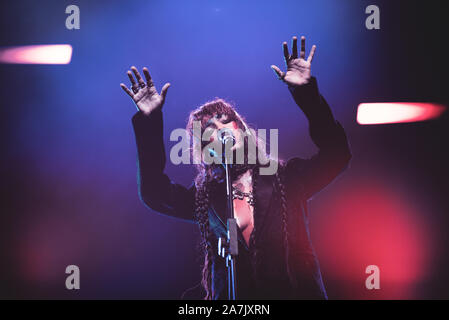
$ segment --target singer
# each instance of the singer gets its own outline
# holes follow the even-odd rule
[[[235,164],[232,168],[233,203],[239,230],[239,254],[236,262],[237,266],[238,299],[327,299],[317,258],[311,243],[308,227],[308,200],[332,181],[349,165],[351,154],[346,134],[340,122],[336,121],[326,101],[319,93],[316,78],[311,76],[311,65],[316,47],[313,46],[307,59],[305,53],[305,38],[301,36],[301,47],[298,55],[297,38],[293,37],[291,55],[286,42],[282,43],[287,68],[285,72],[275,66],[271,66],[278,78],[286,84],[294,100],[308,119],[310,137],[319,149],[318,153],[309,159],[293,158],[285,162],[278,160],[276,173],[271,175],[261,174],[259,169],[266,165],[258,159],[255,163],[249,163],[247,155],[243,164]],[[120,85],[133,100],[139,110],[132,118],[138,153],[138,181],[140,197],[148,207],[158,212],[198,224],[201,234],[204,257],[202,280],[206,300],[227,299],[227,274],[224,260],[217,253],[217,239],[226,235],[226,189],[220,164],[197,161],[198,173],[191,187],[187,188],[172,181],[164,172],[166,160],[163,139],[163,116],[162,109],[170,83],[165,84],[159,95],[152,81],[148,69],[144,68],[145,82],[136,68],[132,67],[128,74],[132,86]],[[245,141],[255,137],[239,134],[249,130],[248,126],[232,105],[221,99],[216,99],[205,104],[190,113],[187,129],[193,136],[193,122],[200,122],[202,130],[213,130],[210,141],[220,139],[217,132],[224,129],[233,132],[234,150],[245,147]],[[206,143],[200,140],[204,149]]]

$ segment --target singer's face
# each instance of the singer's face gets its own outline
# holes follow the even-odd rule
[[[237,123],[234,121],[230,121],[227,115],[216,114],[207,121],[205,130],[213,130],[209,142],[218,141],[218,133],[223,129],[232,131],[233,135],[235,139],[235,143],[231,150],[237,149],[244,145],[243,137],[242,136],[242,132],[239,128]]]

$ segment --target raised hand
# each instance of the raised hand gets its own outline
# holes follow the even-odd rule
[[[131,82],[131,88],[128,88],[125,84],[121,83],[120,85],[123,90],[132,98],[136,105],[139,110],[146,115],[148,115],[155,110],[161,109],[165,101],[166,96],[170,83],[166,83],[163,87],[159,95],[154,85],[149,72],[147,68],[143,68],[143,72],[145,76],[147,82],[145,83],[141,76],[136,67],[132,66],[130,71],[127,72],[129,78]],[[132,72],[133,72],[137,80],[137,84],[134,78]]]
[[[301,38],[301,48],[300,53],[298,58],[297,37],[293,37],[292,42],[292,52],[291,56],[289,53],[288,47],[286,42],[283,42],[283,46],[284,56],[287,68],[286,72],[281,71],[277,66],[273,65],[271,67],[274,71],[279,79],[285,82],[290,86],[301,86],[308,83],[311,77],[311,64],[316,48],[314,44],[306,61],[305,58],[305,38],[303,35]]]

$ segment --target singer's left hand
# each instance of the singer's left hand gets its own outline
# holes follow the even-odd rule
[[[284,81],[286,83],[290,86],[295,87],[304,85],[310,82],[311,75],[311,65],[316,48],[315,44],[312,47],[310,53],[306,61],[305,58],[305,38],[303,35],[301,38],[301,48],[300,53],[298,58],[297,37],[295,36],[292,40],[292,53],[290,56],[289,52],[287,42],[283,42],[283,48],[284,56],[287,68],[286,72],[281,71],[277,66],[273,65],[271,67],[274,71],[280,80]]]

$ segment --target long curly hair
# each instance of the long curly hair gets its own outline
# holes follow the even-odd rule
[[[215,296],[213,285],[212,272],[213,263],[215,258],[212,242],[215,240],[210,230],[209,219],[210,193],[219,178],[216,168],[213,164],[206,164],[202,161],[197,161],[197,166],[198,173],[195,179],[196,194],[195,203],[196,209],[195,218],[198,224],[201,236],[201,240],[200,244],[204,257],[204,261],[202,267],[202,278],[201,282],[206,294],[204,300],[212,300]],[[252,141],[262,152],[258,154],[267,158],[262,159],[262,163],[266,163],[268,157],[264,148],[265,144],[259,141],[253,130],[247,125],[243,117],[238,114],[233,105],[222,99],[217,99],[207,102],[190,113],[186,128],[190,135],[192,143],[201,143],[201,137],[195,137],[193,127],[195,121],[201,122],[201,132],[205,130],[208,120],[216,115],[226,115],[230,121],[235,121],[239,129],[247,133],[252,131],[252,133],[247,135],[245,139],[255,139]],[[273,186],[279,193],[281,213],[283,227],[286,268],[290,281],[293,281],[289,261],[289,237],[287,217],[287,199],[282,174],[281,166],[280,165]],[[259,264],[256,223],[257,215],[254,213],[254,223],[253,230],[250,236],[249,243],[251,254],[251,263],[253,270],[253,277],[257,282],[258,276],[257,268]],[[256,194],[257,183],[259,174],[260,158],[255,165],[245,164],[241,166],[241,173],[251,169],[252,177],[252,184],[253,194]],[[254,205],[254,212],[257,212],[257,201]],[[199,156],[193,154],[193,146],[191,146],[192,156]]]

